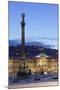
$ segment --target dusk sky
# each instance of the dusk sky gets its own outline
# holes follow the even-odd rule
[[[17,40],[15,39],[19,40],[20,39],[21,41],[21,24],[20,26],[21,20],[21,14],[24,13],[25,13],[25,24],[26,22],[25,29],[25,40],[28,41],[37,41],[52,45],[55,45],[55,48],[57,48],[57,44],[58,32],[58,5],[56,4],[50,4],[34,3],[18,2],[13,1],[9,1],[8,6],[8,11],[9,27],[9,40]]]

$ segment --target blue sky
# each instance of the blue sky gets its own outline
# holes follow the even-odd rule
[[[49,44],[54,45],[57,47],[57,43],[58,31],[58,5],[56,4],[47,4],[37,3],[33,3],[19,2],[9,1],[8,4],[8,10],[9,26],[9,40],[13,40],[20,39],[21,41],[21,24],[20,26],[21,20],[21,14],[24,13],[25,13],[25,24],[26,22],[25,29],[25,40],[28,41],[38,41]],[[48,38],[52,40],[45,39]]]

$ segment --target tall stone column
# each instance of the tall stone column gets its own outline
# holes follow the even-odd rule
[[[23,12],[22,16],[21,27],[21,38],[22,50],[22,59],[25,59],[25,47],[24,49],[25,45],[25,24],[24,17],[25,19],[25,14]]]

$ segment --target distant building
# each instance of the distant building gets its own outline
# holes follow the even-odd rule
[[[26,66],[27,65],[29,69],[31,69],[32,74],[37,73],[45,74],[52,73],[58,73],[58,59],[56,58],[50,57],[45,54],[43,54],[41,53],[40,55],[36,56],[37,57],[30,59],[26,59],[25,62]],[[23,61],[17,58],[13,59],[15,58],[9,58],[9,66],[8,64],[9,68],[9,74],[12,75],[17,73],[19,66],[21,66],[22,65],[23,66],[22,62],[23,64]]]
[[[48,68],[48,72],[54,73],[52,72],[57,73],[58,73],[58,59],[56,58],[49,58]]]

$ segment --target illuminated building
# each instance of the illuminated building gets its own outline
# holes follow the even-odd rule
[[[41,54],[37,56],[36,57],[31,59],[26,59],[25,62],[26,66],[27,65],[30,70],[31,68],[32,74],[37,73],[41,73],[45,74],[52,73],[58,73],[58,60],[56,58],[52,58],[51,56],[51,58],[45,54]],[[12,74],[16,74],[20,65],[24,65],[22,64],[22,60],[10,58],[9,63],[9,73]]]

